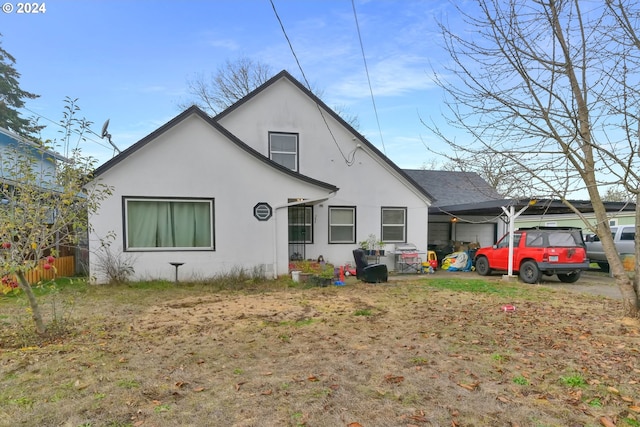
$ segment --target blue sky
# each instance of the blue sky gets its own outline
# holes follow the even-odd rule
[[[114,143],[121,149],[128,147],[181,112],[178,104],[189,101],[187,81],[196,75],[213,73],[226,61],[244,56],[270,66],[275,74],[284,68],[300,80],[301,74],[274,13],[269,0],[156,1],[73,1],[54,0],[46,2],[46,13],[32,14],[0,13],[0,30],[3,48],[16,58],[16,68],[21,74],[20,84],[23,89],[41,95],[37,100],[28,100],[23,116],[41,115],[40,123],[49,125],[43,137],[58,137],[56,123],[61,119],[64,97],[78,98],[81,115],[94,122],[92,129],[98,134],[106,118],[110,120],[109,130]],[[359,131],[402,168],[431,167],[434,156],[424,146],[443,149],[442,144],[419,120],[439,120],[443,108],[441,90],[434,85],[430,76],[447,58],[440,45],[436,19],[455,20],[452,4],[439,0],[354,0],[377,113],[377,120],[371,97],[351,0],[273,0],[305,75],[313,87],[322,91],[322,98],[330,106],[340,105],[360,120]],[[102,163],[114,155],[106,141],[93,135],[83,148],[84,154],[96,157]]]

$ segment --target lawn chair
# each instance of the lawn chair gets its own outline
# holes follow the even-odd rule
[[[407,252],[409,251],[400,253],[398,265],[398,273],[420,273],[422,270],[422,261],[419,254],[416,252]]]
[[[364,250],[360,249],[354,249],[353,253],[356,266],[356,277],[360,280],[369,283],[373,283],[388,282],[388,269],[386,264],[369,264],[366,256]]]

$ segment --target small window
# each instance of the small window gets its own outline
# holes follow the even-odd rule
[[[329,243],[355,243],[355,207],[329,207]]]
[[[271,160],[293,171],[298,171],[298,134],[282,133],[269,133],[269,155]]]
[[[125,218],[125,250],[143,251],[164,250],[214,250],[214,231],[213,221],[214,203],[213,199],[162,199],[140,198],[124,198]]]
[[[583,244],[576,241],[576,236],[571,233],[549,233],[548,239],[549,241],[548,245],[552,247],[569,247]]]
[[[291,206],[288,210],[289,238],[289,243],[313,243],[313,229],[312,225],[313,211],[311,206]]]
[[[528,232],[526,236],[526,241],[525,243],[527,247],[543,247],[545,246],[544,237],[544,233]]]
[[[635,238],[635,227],[624,227],[621,233],[620,240],[623,241],[633,241]]]
[[[499,248],[508,248],[510,239],[509,238],[509,234],[507,234],[497,243],[496,247]],[[515,234],[514,235],[514,248],[519,246],[522,235],[519,233]]]
[[[406,208],[390,208],[386,207],[382,209],[382,227],[381,240],[388,243],[401,242],[406,242],[406,230],[407,212]]]

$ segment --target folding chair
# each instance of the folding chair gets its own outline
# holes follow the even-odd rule
[[[420,273],[422,270],[422,262],[420,257],[417,252],[401,252],[399,260],[399,273]]]

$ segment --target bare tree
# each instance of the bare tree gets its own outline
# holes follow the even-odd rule
[[[463,145],[448,136],[435,124],[426,125],[447,142],[455,157],[469,159],[491,157],[498,159],[506,168],[527,171],[531,178],[528,193],[533,196],[547,195],[564,201],[585,223],[585,227],[598,234],[624,301],[624,315],[636,317],[640,314],[640,243],[640,210],[636,211],[636,264],[635,279],[630,279],[616,251],[611,234],[602,191],[612,185],[621,185],[638,201],[640,185],[640,127],[638,83],[640,79],[640,39],[637,33],[640,5],[630,0],[608,0],[604,2],[585,2],[578,0],[476,0],[477,9],[470,13],[469,3],[457,8],[469,28],[459,31],[442,22],[438,24],[452,62],[435,78],[446,94],[447,120],[471,134],[473,144]],[[592,202],[596,221],[593,225],[569,200],[579,192],[586,194]]]
[[[236,102],[265,82],[273,75],[271,68],[267,65],[252,60],[246,57],[241,57],[234,61],[227,60],[224,65],[220,67],[208,77],[202,74],[197,75],[187,82],[189,92],[193,97],[195,105],[212,115],[216,115]]]
[[[183,109],[195,104],[204,111],[211,115],[216,115],[238,101],[271,78],[274,73],[269,65],[255,61],[247,57],[241,57],[234,61],[227,60],[224,65],[220,67],[208,77],[203,74],[199,74],[187,82],[189,94],[193,97],[191,101],[179,103],[178,106]],[[351,112],[344,106],[334,106],[333,110],[355,129],[359,129],[359,117]],[[322,98],[323,91],[316,88],[307,88],[319,98]]]

